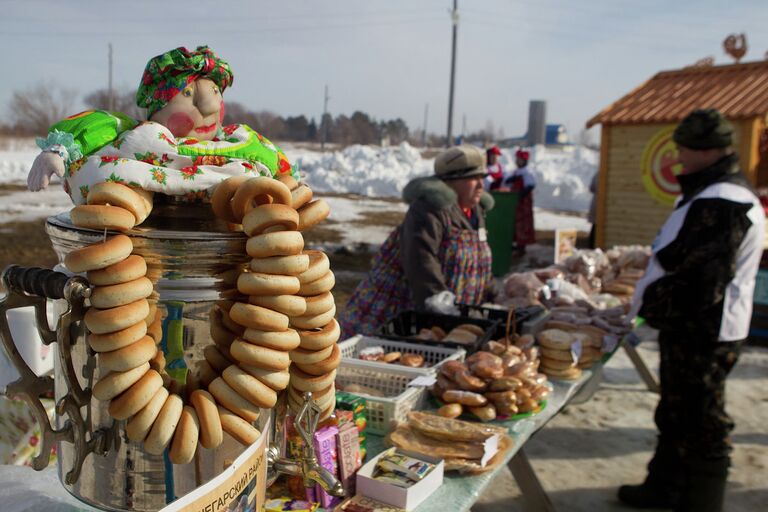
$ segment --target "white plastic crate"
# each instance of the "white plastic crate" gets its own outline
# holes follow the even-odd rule
[[[434,374],[444,362],[449,360],[464,361],[466,354],[465,349],[429,345],[390,340],[360,335],[356,335],[338,344],[342,357],[377,368],[388,368],[393,367],[408,368],[426,375]],[[418,368],[407,367],[393,363],[387,363],[375,361],[366,361],[359,359],[359,351],[372,346],[381,346],[386,352],[398,351],[404,354],[417,354],[423,357],[427,366]]]
[[[337,369],[336,382],[337,389],[366,399],[367,415],[367,422],[366,431],[375,434],[384,435],[391,431],[395,422],[407,421],[407,414],[410,410],[425,408],[427,397],[427,390],[423,387],[409,387],[408,384],[417,377],[423,377],[424,373],[408,367],[389,365],[382,367],[363,364],[367,362],[351,359],[343,359],[340,365]],[[351,384],[356,384],[377,390],[383,393],[383,397],[372,396],[361,392],[345,390]]]

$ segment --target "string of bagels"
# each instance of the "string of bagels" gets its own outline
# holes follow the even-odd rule
[[[134,254],[131,239],[123,233],[107,237],[102,241],[69,253],[65,258],[65,266],[74,273],[86,272],[93,289],[84,319],[90,348],[97,354],[100,379],[92,386],[93,397],[109,403],[107,412],[115,420],[127,420],[126,433],[130,440],[142,444],[147,453],[160,454],[169,447],[169,459],[176,465],[192,461],[198,444],[210,450],[222,444],[224,431],[246,446],[256,441],[261,433],[253,426],[261,408],[273,408],[280,391],[286,390],[289,409],[295,412],[301,407],[303,391],[311,391],[325,419],[335,410],[335,376],[341,357],[337,342],[340,335],[331,290],[336,282],[327,256],[320,250],[304,250],[303,232],[326,219],[331,210],[323,199],[313,200],[311,188],[286,175],[280,178],[238,176],[229,178],[215,188],[212,198],[213,213],[235,229],[241,229],[248,237],[245,250],[251,259],[247,269],[233,269],[230,282],[237,288],[223,293],[210,312],[211,343],[205,346],[202,358],[182,386],[166,372],[164,351],[158,346],[162,339],[162,313],[157,306],[159,297],[147,272],[147,263],[141,255]],[[72,224],[85,228],[125,232],[142,223],[153,209],[152,193],[107,181],[91,187],[85,204],[71,209]]]

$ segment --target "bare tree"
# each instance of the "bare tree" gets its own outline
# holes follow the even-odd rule
[[[136,89],[126,89],[114,92],[114,107],[115,111],[125,114],[132,118],[137,120],[144,119],[145,113],[136,103]],[[90,108],[102,110],[109,110],[110,99],[108,89],[99,89],[89,94],[84,97],[84,103]]]
[[[33,134],[42,135],[46,134],[50,126],[66,116],[73,114],[72,110],[76,97],[76,91],[56,85],[52,80],[23,91],[14,91],[9,104],[10,117],[18,130]]]

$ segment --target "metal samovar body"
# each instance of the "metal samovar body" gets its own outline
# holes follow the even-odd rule
[[[228,436],[220,447],[210,450],[199,447],[193,461],[185,465],[173,465],[166,455],[147,454],[139,443],[130,442],[125,433],[125,421],[114,421],[107,413],[108,404],[91,397],[91,387],[101,377],[94,352],[89,348],[83,318],[90,292],[89,283],[83,278],[43,269],[28,269],[12,266],[3,271],[3,282],[9,294],[0,301],[0,333],[6,351],[22,377],[7,386],[6,394],[24,397],[34,410],[42,431],[41,454],[32,462],[35,469],[44,469],[53,443],[57,446],[59,478],[66,489],[77,498],[100,509],[120,511],[155,511],[218,476],[245,448]],[[143,256],[148,264],[147,276],[154,284],[158,305],[167,313],[163,325],[163,348],[172,322],[177,337],[181,333],[184,358],[166,364],[189,368],[189,376],[203,356],[203,349],[212,342],[209,329],[210,314],[215,303],[228,295],[232,290],[231,270],[243,267],[248,261],[244,234],[230,232],[225,224],[214,217],[209,207],[187,204],[168,198],[165,204],[156,204],[152,214],[143,224],[126,233],[132,240],[135,254]],[[16,350],[4,314],[6,309],[34,305],[39,330],[44,344],[56,342],[55,379],[34,376]],[[46,228],[60,263],[69,252],[102,240],[106,233],[75,227],[65,213],[47,219]],[[279,442],[268,450],[267,486],[282,472],[304,474],[308,486],[316,482],[335,491],[341,490],[336,479],[317,472],[312,449],[298,462],[281,458],[282,448]],[[282,427],[285,409],[281,400],[276,409],[262,412],[256,425],[265,436]],[[39,397],[52,390],[56,401],[56,418],[53,426],[49,424]],[[46,310],[55,304],[61,313],[55,332],[48,328]],[[314,430],[311,395],[305,398],[310,409],[308,425],[309,437]],[[185,384],[176,380],[173,391],[185,396]]]

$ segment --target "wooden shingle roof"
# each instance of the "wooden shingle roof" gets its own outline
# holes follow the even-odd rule
[[[703,67],[693,67],[660,72],[634,90],[606,108],[587,122],[587,128],[597,124],[635,124],[680,122],[694,108],[715,108],[732,120],[768,114],[768,60],[738,64]]]

